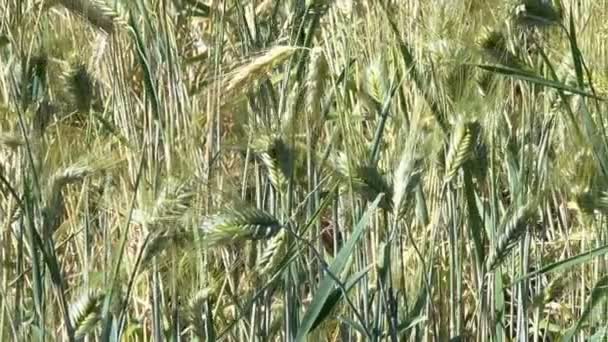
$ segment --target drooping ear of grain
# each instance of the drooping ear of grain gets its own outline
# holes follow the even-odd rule
[[[74,331],[75,338],[79,340],[85,337],[95,330],[102,317],[101,316],[101,311],[105,295],[92,291],[88,291],[79,297],[75,302],[70,305],[69,311],[69,315]]]
[[[368,201],[374,200],[379,194],[383,193],[384,195],[380,202],[379,207],[383,209],[390,210],[393,205],[392,200],[393,196],[392,189],[388,182],[377,167],[364,164],[358,164],[350,166],[345,156],[338,156],[335,161],[336,171],[344,184],[348,184],[349,180],[352,181],[353,189],[359,196]]]
[[[323,50],[318,47],[313,49],[310,55],[310,63],[307,77],[306,86],[307,90],[306,107],[311,115],[312,120],[316,121],[321,119],[319,116],[321,113],[322,100],[325,93],[326,80],[327,74],[330,71]]]
[[[521,64],[517,57],[509,50],[507,37],[505,35],[501,30],[497,30],[485,29],[482,34],[477,40],[477,43],[487,57],[489,57],[492,62],[499,63],[508,66],[517,67]]]
[[[83,64],[78,64],[71,67],[66,76],[67,88],[69,91],[75,106],[80,112],[88,112],[94,99],[94,80],[86,68]]]
[[[58,0],[56,1],[71,12],[83,18],[93,26],[104,31],[109,34],[113,33],[116,25],[120,21],[118,13],[103,0]]]
[[[460,121],[455,127],[452,136],[450,147],[446,158],[444,182],[449,183],[461,167],[468,161],[472,154],[476,137],[475,136],[476,130],[474,129],[475,125],[472,123],[465,123],[464,121]]]
[[[493,250],[486,261],[487,270],[491,271],[497,268],[508,257],[515,246],[525,234],[537,208],[538,202],[532,201],[517,209],[504,217],[500,225],[502,233],[498,236],[498,241],[495,242]]]
[[[287,251],[288,241],[288,236],[286,230],[283,229],[273,237],[269,241],[258,261],[257,270],[258,274],[263,275],[272,275],[275,269],[279,264]]]
[[[0,132],[0,146],[4,146],[10,149],[16,149],[24,145],[25,142],[23,138],[17,134],[5,132]]]
[[[43,98],[47,91],[48,86],[47,81],[48,57],[42,54],[29,57],[24,63],[27,71],[22,74],[21,85],[21,100],[24,107],[27,107],[31,104]]]
[[[410,197],[409,196],[414,188],[419,184],[421,177],[421,160],[414,155],[414,151],[406,148],[402,153],[402,157],[393,177],[393,198],[392,198],[394,214],[398,216],[402,213],[402,207]]]
[[[227,243],[231,243],[248,240],[253,240],[266,239],[275,235],[282,226],[275,217],[264,211],[254,208],[228,208],[217,214],[206,217],[200,227],[203,233],[203,240],[210,246],[215,246]]]
[[[275,67],[287,60],[298,48],[287,46],[275,46],[266,52],[258,56],[252,58],[250,62],[238,68],[228,75],[223,83],[224,92],[231,93],[240,91],[249,87],[253,81],[259,80],[263,77]]]
[[[556,25],[562,20],[563,14],[560,1],[557,1],[555,6],[552,1],[534,0],[529,0],[517,6],[514,10],[514,19],[517,24],[532,27],[542,27]]]
[[[212,289],[206,288],[195,293],[191,298],[187,307],[187,311],[184,316],[187,324],[188,324],[196,336],[202,340],[214,339],[215,331],[213,324],[212,308],[210,306],[213,301],[213,296]]]
[[[193,233],[181,227],[176,228],[174,227],[169,227],[164,229],[160,229],[152,232],[142,253],[141,262],[142,270],[147,268],[154,257],[161,255],[164,251],[169,250],[177,251],[178,250],[185,250],[190,247],[193,241]]]

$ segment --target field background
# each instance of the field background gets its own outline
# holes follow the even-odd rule
[[[174,341],[607,341],[608,337],[608,145],[606,112],[608,96],[608,2],[604,0],[451,1],[261,0],[0,0],[0,340]]]

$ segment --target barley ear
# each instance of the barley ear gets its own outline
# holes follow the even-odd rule
[[[60,4],[66,9],[89,22],[92,26],[102,30],[109,34],[114,33],[115,26],[124,24],[124,20],[121,20],[119,14],[103,0],[57,0],[56,2]]]
[[[20,136],[15,134],[3,132],[0,132],[0,146],[6,146],[7,148],[15,150],[24,145],[24,139]]]
[[[483,32],[481,36],[477,39],[477,43],[487,57],[489,57],[493,62],[509,66],[516,67],[521,64],[516,56],[509,50],[508,45],[507,38],[501,30],[492,30],[486,28]]]
[[[96,166],[85,162],[81,162],[59,170],[52,176],[47,190],[47,194],[44,208],[42,210],[42,217],[43,221],[42,226],[43,236],[48,238],[60,225],[65,211],[64,204],[63,189],[68,185],[80,181],[102,168],[101,164]]]
[[[258,274],[263,275],[272,275],[280,264],[287,252],[288,242],[288,236],[286,230],[283,229],[273,237],[268,243],[258,261],[257,266]]]
[[[336,161],[336,170],[342,181],[347,185],[349,180],[352,181],[353,189],[359,196],[368,201],[372,201],[381,193],[385,194],[380,202],[379,207],[386,210],[390,210],[393,206],[392,199],[393,195],[392,188],[376,166],[370,166],[366,164],[362,164],[350,166],[344,155],[340,155]]]
[[[193,239],[192,232],[182,228],[170,228],[166,229],[158,230],[151,233],[142,253],[141,262],[142,270],[145,270],[150,265],[153,258],[160,255],[165,251],[172,248],[174,250],[186,250],[192,243]]]
[[[507,257],[508,257],[515,246],[525,234],[538,206],[538,202],[534,201],[534,200],[519,208],[513,213],[505,215],[500,225],[502,233],[498,236],[498,240],[494,245],[493,250],[486,261],[487,270],[492,271],[502,264]]]
[[[93,78],[89,73],[85,65],[81,64],[76,64],[71,67],[66,74],[65,77],[68,89],[75,107],[79,112],[87,113],[90,109],[94,99],[95,91],[94,92],[95,83]]]
[[[310,63],[306,83],[307,92],[306,101],[306,108],[310,116],[311,125],[311,129],[316,135],[322,125],[324,117],[322,117],[323,107],[323,101],[326,90],[326,80],[329,69],[328,64],[322,49],[317,47],[312,50],[310,59]]]
[[[462,121],[456,125],[453,132],[450,146],[446,160],[444,182],[449,183],[453,178],[461,167],[468,161],[472,154],[476,138],[475,135],[476,134],[475,123],[466,123]]]
[[[203,241],[209,246],[217,246],[226,243],[243,242],[241,241],[266,239],[272,237],[279,231],[281,225],[276,218],[264,211],[254,208],[228,208],[217,214],[205,218],[200,227],[203,233]]]
[[[287,46],[275,46],[261,55],[254,57],[252,57],[250,63],[247,64],[238,68],[225,77],[224,88],[227,93],[234,93],[248,88],[252,82],[261,78],[265,77],[268,72],[288,59],[298,48]]]
[[[526,0],[515,8],[513,17],[517,24],[529,27],[543,27],[547,26],[558,25],[562,19],[563,15],[564,14],[558,0],[556,7],[550,1],[536,0]]]
[[[206,288],[197,292],[190,300],[185,317],[187,323],[195,335],[202,340],[214,339],[215,333],[213,323],[212,311],[210,307],[210,303],[212,300],[212,289]]]
[[[81,339],[93,332],[102,318],[101,313],[104,297],[105,296],[94,291],[88,291],[82,295],[73,303],[69,306],[69,315],[71,323],[74,329],[76,339]]]

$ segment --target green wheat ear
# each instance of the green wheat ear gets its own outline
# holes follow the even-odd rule
[[[213,297],[213,290],[208,287],[197,292],[191,297],[186,310],[185,317],[186,322],[195,335],[202,340],[213,334],[213,322],[212,313],[209,309],[208,303],[212,301]]]
[[[167,229],[161,229],[151,233],[147,243],[144,248],[141,259],[141,266],[143,271],[150,265],[153,258],[160,255],[165,251],[169,249],[176,250],[184,250],[192,244],[193,238],[192,232],[182,228],[171,228]]]
[[[346,185],[350,178],[352,181],[353,189],[363,200],[372,201],[381,193],[385,194],[380,203],[379,207],[386,210],[390,210],[393,206],[392,197],[393,199],[393,191],[389,183],[381,173],[378,167],[365,164],[358,164],[349,166],[345,155],[339,155],[335,161],[335,170],[341,179]]]
[[[508,43],[507,38],[501,30],[493,30],[486,28],[477,40],[477,44],[489,59],[490,58],[493,62],[513,67],[517,67],[521,64],[519,60],[508,48]]]
[[[306,107],[315,122],[321,119],[322,106],[322,102],[325,92],[327,75],[329,71],[329,67],[322,49],[317,47],[312,50],[311,53],[309,68],[306,83],[307,92],[306,103]]]
[[[538,202],[533,200],[510,214],[505,215],[500,225],[502,234],[500,234],[493,250],[490,254],[486,262],[487,270],[492,271],[502,264],[503,261],[508,257],[515,246],[525,234],[538,206]]]
[[[534,0],[525,0],[523,3],[516,7],[514,11],[514,19],[517,24],[532,27],[540,27],[556,25],[563,19],[563,12],[559,1],[557,1],[555,5],[548,1]]]
[[[593,212],[597,210],[599,212],[604,213],[608,213],[608,192],[604,191],[599,191],[587,191],[576,194],[576,202],[581,211],[587,214],[593,214]]]
[[[109,34],[112,34],[117,26],[124,26],[125,22],[116,11],[103,0],[52,0],[48,6],[59,4],[71,12],[87,21],[91,25],[96,28],[100,29]]]
[[[257,270],[258,274],[263,275],[272,275],[278,266],[285,255],[288,249],[288,238],[287,231],[283,229],[277,234],[269,241],[267,246],[264,250],[258,261],[257,266]]]
[[[88,291],[80,296],[75,302],[70,305],[69,312],[70,321],[74,329],[76,339],[81,339],[93,332],[101,319],[101,310],[105,296],[99,292],[93,291]]]
[[[302,175],[305,170],[305,164],[302,156],[303,147],[301,143],[297,141],[293,144],[289,144],[283,134],[274,133],[266,134],[262,133],[253,140],[250,147],[255,154],[267,169],[269,180],[274,187],[280,191],[286,190],[289,179],[291,175],[297,184],[302,185],[303,179]]]
[[[206,217],[200,227],[203,233],[203,238],[206,244],[210,246],[214,246],[223,244],[249,240],[267,239],[275,235],[282,226],[275,217],[264,211],[254,208],[230,208],[224,210],[218,214]]]
[[[68,90],[75,107],[81,112],[87,112],[89,111],[94,100],[95,92],[95,82],[93,78],[89,73],[85,65],[79,63],[72,66],[68,71],[65,76]]]
[[[446,158],[446,162],[444,182],[447,183],[451,181],[458,171],[472,156],[474,149],[474,144],[476,141],[479,125],[475,122],[466,123],[462,121],[456,125],[453,132],[449,151]]]

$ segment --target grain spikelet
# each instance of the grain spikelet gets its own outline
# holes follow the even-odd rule
[[[203,340],[205,340],[214,334],[213,332],[212,317],[211,318],[212,312],[208,305],[212,298],[212,289],[208,288],[205,288],[194,294],[191,298],[185,316],[186,321],[196,336]]]
[[[93,78],[89,73],[85,65],[81,64],[76,64],[69,69],[65,76],[67,87],[74,103],[75,107],[82,112],[88,112],[90,109],[94,99],[95,91],[95,83]]]
[[[257,269],[258,267],[258,273],[262,275],[272,275],[279,264],[287,251],[287,242],[288,242],[286,230],[282,230],[277,234],[269,241],[268,246],[264,250],[258,262]]]
[[[103,304],[104,296],[101,294],[94,291],[89,291],[79,297],[75,302],[70,305],[69,312],[71,323],[74,329],[76,339],[81,339],[93,332],[101,318],[101,309]]]
[[[492,271],[502,263],[507,258],[514,247],[526,233],[528,225],[534,214],[537,207],[537,201],[532,201],[521,207],[514,213],[505,215],[500,225],[502,233],[495,244],[493,251],[488,258],[486,263],[488,271]]]
[[[336,158],[336,170],[343,181],[348,182],[349,178],[352,181],[353,189],[359,196],[368,201],[372,201],[381,193],[385,194],[378,206],[383,209],[391,209],[393,205],[392,200],[393,195],[392,190],[388,183],[377,167],[364,164],[349,166],[346,156],[342,155]]]
[[[604,191],[599,191],[587,191],[576,194],[576,202],[581,211],[588,214],[593,214],[593,212],[597,210],[599,212],[604,213],[608,213],[608,192]]]
[[[20,136],[14,134],[2,132],[0,134],[0,145],[5,146],[11,149],[16,149],[24,145],[24,139]]]
[[[309,70],[306,83],[307,91],[307,109],[314,119],[318,119],[321,112],[322,99],[325,92],[325,79],[328,72],[329,68],[322,49],[317,47],[313,49],[311,53]]]
[[[234,208],[230,209],[226,209],[219,213],[205,218],[201,226],[204,235],[203,238],[208,245],[213,246],[218,244],[250,240],[266,239],[275,235],[279,230],[281,226],[277,219],[264,211],[254,208]]]
[[[236,69],[236,70],[226,77],[224,91],[231,92],[241,90],[249,86],[251,82],[262,77],[272,69],[283,62],[293,54],[298,48],[287,46],[275,46],[263,54],[255,58],[249,63]]]
[[[62,192],[65,186],[82,180],[86,177],[108,167],[109,163],[103,160],[95,163],[90,163],[82,162],[74,164],[59,170],[52,176],[47,191],[47,197],[46,204],[42,211],[43,222],[42,226],[44,236],[49,236],[58,228],[61,223],[64,212],[64,200]]]
[[[267,16],[270,15],[275,4],[275,0],[263,0],[258,3],[258,4],[255,9],[255,12],[256,16],[262,18]]]
[[[176,225],[190,208],[195,197],[195,192],[194,185],[188,181],[181,181],[174,179],[168,179],[154,200],[149,200],[144,197],[140,200],[142,208],[134,211],[132,221],[145,226],[150,230],[155,230],[161,228],[165,225]]]
[[[171,228],[167,229],[160,229],[152,232],[150,237],[142,253],[141,261],[142,269],[146,269],[154,257],[158,256],[166,250],[170,248],[174,250],[185,250],[193,241],[192,232],[186,230],[181,228]]]
[[[487,56],[495,62],[498,63],[509,66],[517,66],[520,64],[516,56],[508,50],[507,39],[502,31],[496,30],[485,29],[482,35],[478,39],[477,43]]]
[[[388,94],[389,90],[389,78],[386,64],[382,60],[378,60],[367,67],[365,74],[364,85],[364,89],[367,94],[377,103],[381,105]]]
[[[421,168],[420,170],[421,159],[414,157],[414,151],[406,147],[402,153],[401,159],[393,177],[393,207],[395,215],[399,216],[402,210],[402,206],[409,197],[408,197],[411,192],[419,182],[421,177]]]
[[[278,190],[284,190],[287,185],[289,177],[292,175],[295,156],[294,155],[294,151],[285,141],[280,135],[273,134],[269,135],[262,135],[255,139],[254,140],[251,145],[253,152],[257,154],[262,162],[266,167],[268,171],[268,175],[271,182]]]
[[[536,0],[527,0],[515,8],[514,18],[516,23],[522,25],[532,27],[544,27],[558,24],[561,21],[563,13],[558,1],[558,7],[555,7],[550,1]]]
[[[452,134],[451,144],[446,160],[445,174],[444,181],[447,183],[451,181],[458,171],[465,163],[470,158],[473,151],[473,144],[475,140],[473,124],[460,121],[456,126]]]
[[[119,17],[118,13],[103,0],[57,0],[56,2],[60,4],[71,12],[84,19],[87,21],[93,26],[104,31],[109,34],[114,33],[115,25],[124,23]]]

